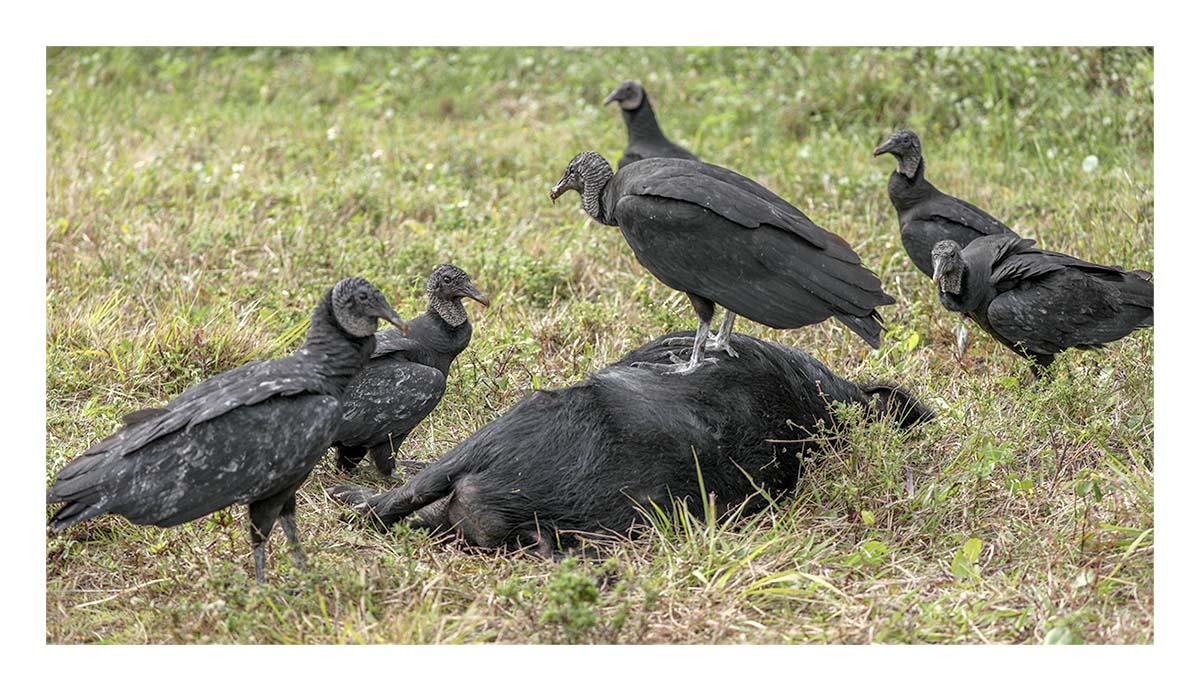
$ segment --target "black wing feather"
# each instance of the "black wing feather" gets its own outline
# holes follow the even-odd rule
[[[821,321],[831,316],[851,318],[850,327],[869,332],[863,337],[878,342],[878,320],[873,308],[893,300],[882,291],[878,278],[859,264],[846,261],[801,241],[775,226],[764,225],[752,230],[737,226],[730,221],[696,205],[665,199],[632,195],[624,198],[617,207],[622,218],[621,228],[640,263],[670,287],[707,298],[743,316],[775,328],[793,328]],[[735,234],[738,251],[729,251],[730,234]]]
[[[334,395],[284,396],[241,407],[128,451],[122,440],[131,430],[127,427],[90,450],[63,470],[47,493],[47,502],[65,502],[51,521],[51,528],[57,531],[98,514],[108,512],[120,514],[135,523],[168,527],[186,522],[233,504],[276,494],[302,482],[330,444],[340,420],[340,404]],[[307,424],[291,434],[271,434],[300,418]]]
[[[662,197],[696,204],[745,228],[754,229],[764,225],[769,225],[791,232],[816,247],[844,260],[859,262],[859,258],[844,240],[820,227],[794,206],[758,183],[733,171],[703,162],[674,159],[654,159],[622,169],[618,174],[631,182],[622,185],[624,194]]]
[[[390,436],[402,436],[407,434],[435,409],[445,392],[446,377],[435,368],[393,357],[380,357],[372,360],[347,388],[342,399],[343,405],[342,422],[336,438],[345,446],[372,446],[383,443]]]

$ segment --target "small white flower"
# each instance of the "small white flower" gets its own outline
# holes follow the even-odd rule
[[[329,128],[326,133],[328,141],[332,141],[336,140],[339,132],[338,128],[335,126]]]
[[[386,118],[390,119],[394,117],[395,113],[394,109],[390,108],[389,108],[384,111],[385,118]]]
[[[1083,159],[1082,166],[1084,173],[1092,173],[1098,167],[1099,163],[1098,157],[1094,155],[1089,155]]]
[[[1056,157],[1057,153],[1055,148],[1051,148],[1046,151],[1047,158],[1052,160]]]
[[[193,172],[198,172],[202,171],[204,166],[201,162],[194,162],[191,167]]]
[[[434,164],[432,163],[426,163],[424,167],[425,167],[425,170],[430,171],[434,169]]]
[[[245,165],[240,163],[234,163],[231,167],[233,173],[237,174],[245,171]]]
[[[466,208],[469,204],[469,200],[464,199],[456,203],[456,207],[459,208]]]
[[[380,159],[383,157],[384,153],[382,149],[375,149],[371,155],[373,159]]]

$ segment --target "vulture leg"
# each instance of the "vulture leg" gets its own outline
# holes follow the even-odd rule
[[[295,517],[295,496],[294,494],[284,503],[279,517],[280,523],[291,548],[294,559],[298,567],[303,570],[307,568],[306,560],[300,542]]]
[[[385,477],[392,476],[396,463],[393,454],[392,441],[388,440],[371,448],[369,452],[372,461],[381,475]],[[400,440],[397,440],[397,445]]]
[[[640,362],[633,363],[633,366],[650,369],[660,370],[662,374],[675,374],[686,375],[696,370],[706,362],[717,363],[716,358],[703,358],[704,348],[710,332],[710,327],[708,322],[701,320],[699,325],[696,336],[692,344],[692,351],[690,359],[686,361],[681,359],[673,353],[668,354],[672,364]]]
[[[255,581],[261,584],[265,579],[265,544],[279,516],[281,505],[272,498],[262,501],[253,502],[249,505],[250,533],[255,565]]]
[[[967,318],[965,313],[960,313],[960,320],[956,332],[956,350],[957,356],[961,359],[966,353],[969,335],[966,323]]]
[[[672,364],[642,363],[634,363],[635,366],[661,370],[663,374],[688,374],[696,370],[705,362],[718,362],[715,358],[702,358],[711,329],[710,325],[715,309],[715,302],[691,293],[687,293],[693,307],[699,318],[699,324],[696,335],[692,342],[692,352],[689,361],[684,361],[672,353],[668,354]],[[668,341],[677,339],[667,339]]]
[[[730,344],[730,340],[732,333],[732,327],[737,315],[727,308],[725,318],[716,337],[706,342],[705,347],[705,351],[714,350],[722,350],[731,357],[738,357],[737,353],[733,350]]]
[[[360,447],[345,447],[338,444],[335,448],[335,459],[338,467],[344,471],[349,472],[355,468],[367,454],[367,449]]]
[[[1056,357],[1052,354],[1036,354],[1032,355],[1031,370],[1035,381],[1040,380],[1048,374],[1051,365]]]
[[[731,357],[738,357],[737,353],[732,349],[730,342],[732,327],[737,315],[731,311],[727,310],[726,315],[718,333],[714,335],[710,334],[702,347],[704,352],[715,351],[723,351]],[[694,344],[692,339],[675,337],[666,339],[662,343],[673,346]]]

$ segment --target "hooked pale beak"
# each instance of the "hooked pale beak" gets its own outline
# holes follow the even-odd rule
[[[550,190],[550,198],[554,203],[568,188],[568,179],[565,174],[555,186]]]
[[[894,141],[890,138],[882,144],[877,147],[873,150],[873,156],[878,156],[885,153],[891,153],[891,146]]]
[[[486,307],[490,307],[490,300],[472,284],[469,281],[464,288],[466,292],[462,297],[468,297],[485,306]]]
[[[398,315],[391,306],[385,304],[383,312],[379,317],[395,325],[405,337],[409,332],[409,328],[407,322]]]
[[[603,102],[603,105],[607,105],[612,102],[619,100],[619,92],[621,91],[621,87],[619,87],[616,89],[607,96]]]
[[[933,274],[932,278],[934,282],[940,286],[942,277],[944,276],[945,262],[942,260],[935,260],[933,267]]]

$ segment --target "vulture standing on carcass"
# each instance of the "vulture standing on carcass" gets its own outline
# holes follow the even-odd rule
[[[792,329],[836,317],[873,347],[878,347],[882,321],[875,307],[895,302],[883,289],[877,276],[865,267],[846,241],[818,226],[796,208],[761,185],[733,171],[699,161],[658,158],[631,163],[614,174],[608,162],[595,151],[578,153],[549,193],[553,201],[570,189],[579,192],[586,213],[605,225],[618,226],[640,264],[666,285],[687,294],[700,320],[690,359],[669,365],[645,363],[672,373],[687,374],[700,367],[705,351],[719,350],[737,356],[729,343],[736,314],[774,328]],[[728,309],[716,339],[708,340],[715,304]]]

